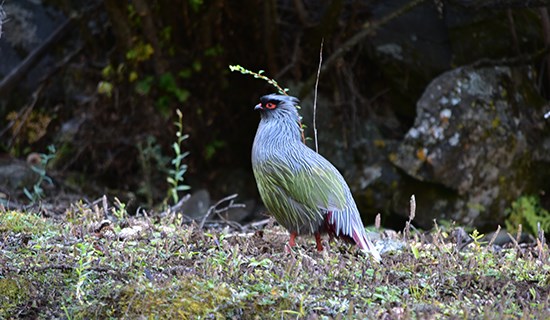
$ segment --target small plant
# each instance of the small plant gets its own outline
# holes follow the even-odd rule
[[[124,220],[127,215],[126,204],[122,203],[116,196],[115,199],[115,203],[116,209],[114,208],[112,208],[112,212],[115,217],[120,221]]]
[[[261,79],[274,86],[278,90],[279,94],[286,95],[289,90],[288,88],[283,88],[278,84],[276,80],[270,78],[262,74],[266,71],[262,70],[256,72],[249,70],[239,65],[230,65],[229,68],[232,71],[236,71],[242,74],[247,75],[251,75],[255,78]],[[304,131],[306,127],[301,121],[302,117],[300,116],[300,124],[302,131],[302,141],[304,142],[310,139],[305,137]],[[315,145],[317,151],[317,139],[315,139]],[[299,104],[295,108],[300,109]],[[316,131],[315,125],[313,130]],[[315,120],[315,114],[314,117]]]
[[[93,259],[94,250],[90,243],[78,243],[75,248],[79,253],[77,264],[74,270],[77,277],[77,282],[75,286],[75,295],[78,301],[81,305],[84,304],[87,295],[86,294],[85,286],[89,281],[89,276],[92,271],[90,270]]]
[[[537,235],[538,233],[538,227],[537,225],[540,221],[540,227],[545,233],[550,233],[550,212],[541,207],[539,198],[535,196],[522,196],[512,203],[511,208],[506,210],[507,218],[505,222],[507,229],[511,232],[517,231],[517,226],[521,224],[532,234]]]
[[[184,179],[184,175],[187,169],[187,165],[182,163],[183,160],[190,152],[182,152],[182,143],[189,137],[187,134],[183,134],[183,117],[182,112],[178,109],[176,112],[178,116],[178,120],[173,123],[177,126],[176,137],[176,142],[173,143],[172,148],[175,152],[175,156],[172,160],[173,169],[169,169],[169,175],[166,180],[169,184],[168,197],[171,197],[174,204],[178,203],[179,199],[178,191],[190,190],[189,186],[183,184]]]
[[[470,235],[471,239],[472,238],[475,248],[480,249],[481,249],[481,246],[486,242],[482,241],[481,240],[486,236],[483,234],[479,233],[477,229],[474,229]]]
[[[289,90],[288,88],[282,88],[275,80],[268,77],[262,74],[266,71],[262,70],[256,72],[249,70],[239,65],[230,65],[229,68],[231,71],[235,71],[239,72],[244,75],[248,74],[254,76],[254,78],[262,79],[272,85],[277,89],[280,94],[286,95]]]
[[[44,191],[41,186],[44,181],[50,184],[54,184],[51,178],[47,176],[46,172],[46,168],[50,160],[54,158],[56,153],[56,148],[51,144],[48,148],[48,154],[40,154],[40,164],[37,166],[32,166],[32,170],[38,174],[38,178],[37,182],[33,186],[32,191],[24,187],[24,193],[27,197],[33,204],[42,199],[44,195]]]
[[[138,158],[142,175],[142,181],[137,193],[145,197],[148,207],[152,207],[154,202],[154,181],[155,173],[160,173],[164,177],[168,171],[167,167],[170,159],[163,154],[160,145],[154,136],[148,135],[145,140],[137,144],[138,154]]]

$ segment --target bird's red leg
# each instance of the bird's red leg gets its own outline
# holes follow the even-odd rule
[[[316,242],[317,246],[317,250],[320,252],[321,251],[323,251],[323,246],[321,242],[321,236],[319,232],[316,232],[315,235]]]
[[[291,252],[291,248],[295,246],[296,245],[295,241],[296,235],[297,237],[297,232],[291,232],[290,234],[290,238],[288,244],[288,246],[285,246],[285,250],[288,254],[289,253]]]
[[[289,245],[290,247],[294,247],[296,245],[295,243],[295,239],[297,235],[297,232],[291,232],[289,241]]]

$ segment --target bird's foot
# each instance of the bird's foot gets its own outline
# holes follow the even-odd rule
[[[285,251],[286,253],[290,253],[292,251],[292,247],[296,246],[295,239],[297,235],[297,233],[295,232],[291,232],[289,241],[287,245],[285,245]]]
[[[315,233],[315,237],[317,246],[317,251],[321,252],[324,249],[322,244],[321,237],[320,233],[316,232],[318,233]]]

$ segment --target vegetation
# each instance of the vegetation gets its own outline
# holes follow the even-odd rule
[[[39,200],[44,196],[44,191],[42,187],[42,183],[47,183],[51,185],[53,183],[51,178],[47,176],[46,172],[46,168],[48,164],[55,156],[56,151],[54,146],[50,145],[48,148],[48,154],[39,154],[40,159],[39,163],[31,167],[33,171],[34,171],[38,174],[38,178],[36,182],[33,186],[32,191],[26,188],[25,187],[23,191],[26,196],[31,202],[31,203],[35,203]]]
[[[517,231],[516,226],[522,225],[526,227],[527,231],[534,235],[539,234],[542,230],[546,233],[550,233],[550,213],[541,206],[539,197],[533,196],[522,196],[512,203],[510,208],[507,211],[506,228],[512,231]]]
[[[187,169],[187,165],[182,163],[183,160],[190,152],[182,152],[182,142],[187,139],[189,135],[185,135],[183,129],[183,115],[180,110],[176,110],[178,120],[174,123],[177,128],[176,135],[176,141],[172,145],[175,155],[171,162],[174,168],[169,170],[169,175],[167,178],[167,182],[169,183],[168,196],[173,202],[175,205],[179,200],[179,196],[178,192],[189,190],[189,186],[183,184],[184,176]]]
[[[195,225],[182,225],[178,215],[150,218],[123,218],[115,222],[104,223],[105,209],[77,204],[67,211],[66,218],[60,220],[46,219],[33,214],[10,211],[0,211],[1,252],[0,275],[0,318],[56,318],[79,319],[97,318],[216,319],[328,319],[337,318],[356,319],[391,318],[396,319],[483,318],[548,318],[550,314],[550,259],[547,245],[494,247],[482,241],[480,233],[472,232],[470,244],[460,250],[452,236],[459,228],[438,226],[430,233],[411,232],[410,240],[398,235],[382,241],[406,241],[405,249],[383,254],[383,263],[377,264],[345,243],[330,243],[330,249],[320,253],[316,252],[313,239],[305,237],[299,239],[299,246],[288,254],[283,250],[288,236],[280,227],[236,232],[228,228],[203,231]],[[125,229],[140,226],[140,232],[128,237]]]

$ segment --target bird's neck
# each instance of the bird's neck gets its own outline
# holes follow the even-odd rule
[[[302,133],[299,123],[293,119],[261,119],[256,136],[256,140],[267,142],[270,142],[278,146],[283,147],[296,143],[302,143],[301,139]]]

